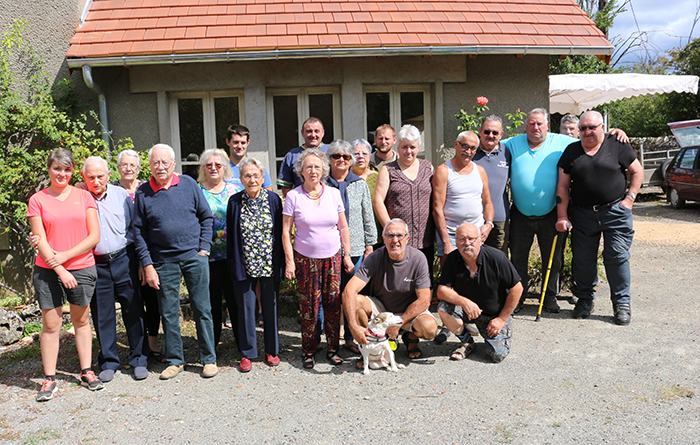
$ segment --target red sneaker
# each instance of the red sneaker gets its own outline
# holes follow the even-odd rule
[[[273,356],[269,354],[266,354],[266,360],[268,365],[271,366],[275,366],[279,365],[280,361],[279,357],[277,356]]]
[[[242,358],[239,365],[239,368],[241,372],[248,372],[252,369],[252,365],[251,361],[247,358]]]

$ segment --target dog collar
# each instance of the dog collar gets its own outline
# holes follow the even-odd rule
[[[387,338],[386,334],[382,335],[381,336],[373,332],[371,329],[367,328],[367,329],[370,334],[366,336],[366,339],[371,342],[379,342],[386,341],[388,337]]]

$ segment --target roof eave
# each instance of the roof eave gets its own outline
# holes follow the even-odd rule
[[[611,46],[497,46],[478,45],[474,46],[435,46],[348,48],[283,49],[248,51],[233,51],[202,53],[177,53],[154,55],[132,55],[86,58],[67,58],[68,68],[74,69],[87,65],[95,67],[144,65],[242,61],[314,58],[369,57],[404,56],[463,55],[579,55],[593,55],[609,58],[615,49]]]

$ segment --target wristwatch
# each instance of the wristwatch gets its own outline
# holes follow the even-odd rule
[[[636,200],[636,194],[629,192],[628,193],[627,191],[626,196],[631,196],[633,200]]]
[[[495,227],[493,222],[491,221],[486,221],[485,220],[484,225],[486,224],[490,224],[493,227]]]

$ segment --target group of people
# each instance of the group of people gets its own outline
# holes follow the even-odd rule
[[[603,255],[617,324],[631,322],[629,252],[633,234],[630,210],[641,183],[641,167],[621,130],[606,135],[601,114],[587,111],[575,125],[582,139],[548,132],[548,113],[536,108],[527,115],[526,134],[503,141],[502,120],[496,115],[487,116],[477,133],[464,130],[454,141],[455,156],[436,168],[418,156],[423,141],[419,129],[405,124],[397,133],[390,125],[380,125],[375,134],[376,152],[364,138],[323,144],[324,130],[321,120],[311,117],[302,125],[303,144],[286,153],[277,179],[284,201],[273,190],[269,173],[261,162],[247,156],[250,132],[242,125],[229,126],[226,141],[229,151],[210,149],[201,154],[198,180],[175,174],[175,153],[167,144],[156,144],[148,152],[152,178],[139,182],[140,157],[130,149],[117,156],[120,179],[110,184],[108,162],[96,156],[86,159],[82,168],[84,188],[69,185],[76,163],[67,150],[54,150],[46,160],[51,185],[31,197],[27,213],[38,253],[33,278],[44,321],[41,342],[45,378],[36,400],[51,400],[57,388],[55,376],[63,303],[69,301],[84,385],[93,390],[101,389],[121,365],[117,349],[115,301],[119,301],[130,348],[129,362],[138,381],[146,378],[148,356],[167,365],[159,378],[170,380],[182,371],[185,361],[179,321],[181,279],[185,280],[196,329],[203,378],[217,375],[216,346],[221,340],[224,300],[241,357],[239,370],[247,373],[257,357],[256,318],[261,313],[267,365],[278,365],[277,300],[281,279],[296,279],[300,308],[303,367],[314,368],[322,331],[327,339],[326,359],[335,366],[344,362],[339,353],[342,330],[346,349],[358,353],[358,345],[378,340],[367,326],[375,314],[388,310],[403,317],[404,325],[387,330],[387,339],[401,337],[410,359],[421,358],[420,338],[441,343],[453,332],[461,342],[450,358],[462,360],[475,349],[474,335],[483,336],[486,353],[497,363],[509,354],[512,336],[512,314],[523,306],[528,288],[527,260],[535,234],[546,265],[556,231],[572,231],[575,318],[590,316],[597,279],[596,256],[601,233],[604,237]],[[98,376],[92,371],[90,311],[100,345]],[[546,290],[545,310],[558,312],[556,279]],[[442,271],[438,283],[432,283],[435,241]],[[440,302],[438,312],[443,328],[429,311],[433,288]],[[561,251],[555,250],[551,274],[556,277],[561,266]],[[160,350],[157,339],[161,321],[165,340],[164,352]],[[506,189],[509,180],[513,205]]]

